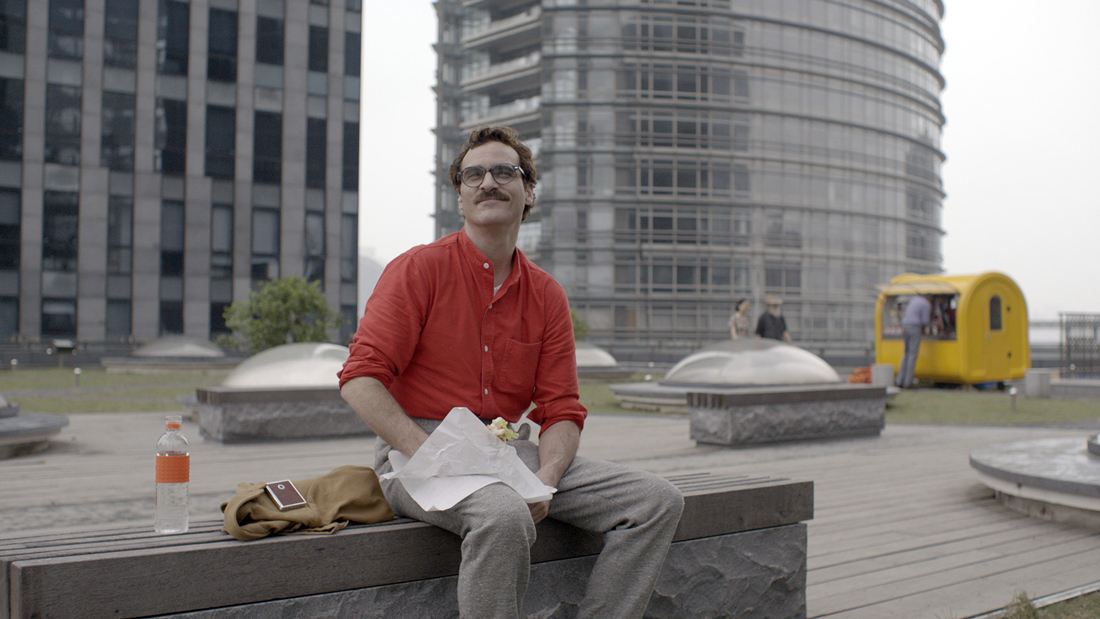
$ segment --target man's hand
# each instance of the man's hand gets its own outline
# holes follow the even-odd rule
[[[549,500],[536,503],[530,503],[528,504],[534,523],[537,524],[546,518],[548,514],[550,501]]]
[[[544,485],[556,488],[574,458],[579,444],[580,430],[576,424],[570,421],[562,421],[551,426],[543,433],[539,440],[539,447],[540,469],[535,474]],[[541,521],[548,515],[550,500],[541,502],[528,504],[535,524]]]
[[[528,504],[533,519],[536,524],[546,518],[549,510],[550,500]],[[545,468],[537,472],[536,475],[544,484],[550,487],[556,487],[560,479],[560,475],[553,479],[549,479],[553,474],[548,472]]]

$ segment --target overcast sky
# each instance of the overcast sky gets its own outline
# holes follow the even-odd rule
[[[947,121],[941,145],[948,159],[941,170],[947,194],[943,215],[945,272],[964,273],[998,270],[1012,277],[1024,291],[1031,320],[1056,319],[1059,312],[1100,312],[1100,202],[1093,179],[1100,178],[1100,38],[1095,31],[1100,21],[1100,0],[947,0],[941,28],[947,45],[941,67],[947,83],[941,97]],[[433,240],[434,103],[436,16],[430,0],[364,0],[360,248],[382,264],[412,246]]]

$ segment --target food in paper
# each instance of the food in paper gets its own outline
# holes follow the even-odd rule
[[[407,492],[426,511],[446,510],[479,489],[493,483],[504,483],[512,488],[529,504],[549,500],[556,489],[545,485],[520,459],[514,447],[502,441],[467,408],[455,407],[411,458],[396,450],[391,450],[388,456],[394,471],[379,476],[383,479],[399,479]]]
[[[514,431],[508,427],[506,420],[501,417],[497,417],[492,423],[488,425],[488,429],[501,440],[506,442],[516,439],[519,435]]]

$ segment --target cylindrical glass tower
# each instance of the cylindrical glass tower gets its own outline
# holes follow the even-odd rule
[[[736,299],[749,298],[758,316],[768,293],[783,297],[786,320],[797,343],[833,359],[869,360],[873,343],[875,286],[902,272],[940,271],[942,129],[939,19],[944,11],[940,1],[710,0],[470,0],[440,2],[438,234],[457,230],[462,223],[444,173],[467,130],[483,124],[513,124],[537,149],[540,178],[537,208],[521,233],[520,246],[565,286],[575,310],[589,325],[591,339],[622,359],[674,359],[714,340],[729,338],[727,322]]]

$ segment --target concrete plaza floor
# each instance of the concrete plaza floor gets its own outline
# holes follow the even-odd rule
[[[812,617],[938,619],[971,617],[1001,608],[1022,590],[1033,598],[1100,587],[1100,532],[1029,518],[1001,507],[968,464],[969,451],[993,443],[1042,438],[1088,437],[1089,431],[1042,428],[888,425],[880,437],[731,449],[696,445],[688,437],[688,417],[659,415],[592,415],[586,424],[580,454],[618,461],[666,475],[704,471],[735,474],[760,474],[815,482],[815,517],[809,524],[808,615]],[[46,452],[0,461],[0,537],[36,531],[93,527],[108,523],[152,523],[154,504],[153,456],[155,443],[162,430],[164,413],[76,414]],[[221,518],[219,504],[232,496],[238,482],[312,478],[343,464],[373,465],[373,438],[228,445],[201,440],[195,423],[185,420],[183,431],[191,441],[191,517],[195,521]]]

